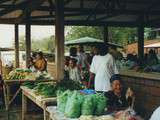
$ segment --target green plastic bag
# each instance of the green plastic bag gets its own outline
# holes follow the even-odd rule
[[[64,113],[65,112],[66,102],[67,104],[68,95],[70,97],[72,93],[72,92],[68,90],[62,93],[57,94],[57,107],[59,111]]]
[[[107,103],[107,99],[104,95],[98,94],[96,94],[94,99],[96,99],[95,113],[93,114],[98,115],[102,115],[103,114],[105,109],[107,106],[106,107]]]
[[[81,111],[81,107],[82,99],[80,97],[78,92],[76,91],[74,91],[71,97],[68,97],[68,98],[65,110],[65,115],[70,118],[76,118],[80,117]]]
[[[95,104],[94,106],[94,100],[92,99],[94,99],[92,95],[86,95],[84,99],[84,102],[82,104],[82,110],[81,111],[82,115],[93,115],[94,113],[94,108]]]

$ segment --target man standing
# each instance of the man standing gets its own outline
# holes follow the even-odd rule
[[[111,88],[110,79],[113,74],[117,74],[119,73],[116,66],[114,59],[111,54],[108,53],[107,46],[104,44],[102,44],[98,46],[99,54],[100,55],[95,55],[93,58],[90,68],[90,72],[94,74],[95,74],[95,78],[94,87],[96,91],[102,92],[106,92],[110,90],[111,90]]]

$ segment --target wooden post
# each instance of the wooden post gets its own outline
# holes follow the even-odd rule
[[[138,56],[140,61],[142,61],[144,57],[144,26],[142,25],[141,24],[138,28]]]
[[[104,43],[108,43],[109,42],[108,37],[108,26],[104,26],[104,31],[103,36],[104,34],[103,38],[104,36]]]
[[[27,98],[23,93],[22,91],[22,120],[25,120],[25,116],[27,112]]]
[[[19,66],[19,33],[18,24],[15,24],[15,67],[18,68]]]
[[[26,45],[26,68],[28,66],[29,62],[28,61],[30,57],[31,47],[31,27],[30,23],[27,22],[26,24],[25,31],[26,36],[25,34],[26,39],[25,37]]]
[[[55,15],[56,17],[55,22],[56,20],[55,27],[55,56],[56,72],[56,77],[54,77],[58,80],[59,80],[63,79],[64,75],[64,71],[63,73],[64,69],[64,0],[55,0],[55,8],[56,6]]]

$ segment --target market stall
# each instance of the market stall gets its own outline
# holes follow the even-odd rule
[[[44,96],[40,95],[36,95],[34,91],[34,90],[28,88],[24,86],[21,86],[22,92],[22,120],[25,120],[25,116],[27,111],[27,99],[29,99],[41,108],[43,109],[44,119],[45,120],[46,120],[46,110],[47,104],[53,105],[56,104],[56,97],[49,97],[45,98]]]
[[[38,105],[39,107],[43,109],[44,116],[44,120],[46,120],[46,106],[49,105],[53,105],[55,106],[57,100],[56,98],[56,94],[58,90],[63,91],[67,89],[74,90],[78,89],[82,89],[82,86],[78,83],[73,81],[69,81],[63,80],[59,82],[56,82],[58,83],[52,81],[43,83],[45,82],[31,83],[29,82],[25,84],[24,83],[22,87],[21,85],[22,93],[22,120],[26,119],[25,118],[26,113],[27,109],[27,99],[29,99],[34,103]]]
[[[159,8],[156,6],[160,3],[156,1],[136,1],[138,0],[129,1],[123,0],[122,2],[116,1],[101,1],[95,0],[91,1],[79,0],[75,1],[71,0],[58,0],[52,1],[54,0],[45,1],[41,0],[35,1],[25,0],[9,1],[3,0],[0,2],[1,6],[0,22],[4,24],[15,24],[16,28],[20,24],[26,24],[26,52],[27,58],[30,58],[31,44],[30,30],[31,24],[46,25],[51,25],[55,24],[56,42],[56,79],[59,80],[63,79],[63,72],[64,62],[63,64],[64,56],[64,25],[83,25],[102,26],[106,27],[111,26],[117,26],[138,27],[138,55],[141,60],[143,59],[144,47],[143,49],[144,37],[144,27],[156,27],[160,26],[159,19],[155,19],[160,16]],[[16,51],[18,51],[18,41],[16,44]],[[116,13],[119,13],[118,17]],[[150,11],[145,11],[148,10]],[[17,31],[18,34],[18,30]]]
[[[3,84],[4,82],[3,87],[4,97],[6,110],[8,110],[10,105],[11,105],[11,104],[15,99],[21,91],[20,86],[21,85],[26,82],[38,82],[36,81],[40,82],[44,82],[53,81],[53,77],[52,77],[47,73],[36,73],[30,72],[32,71],[28,69],[24,69],[18,68],[14,70],[9,73],[9,75],[4,76]],[[15,92],[11,94],[11,88],[14,86],[18,87],[17,88],[17,89],[13,91]]]

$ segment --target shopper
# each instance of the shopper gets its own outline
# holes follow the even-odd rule
[[[90,68],[90,72],[93,74],[95,74],[95,78],[94,87],[96,91],[105,92],[110,91],[108,90],[112,90],[111,89],[110,79],[113,74],[118,74],[118,71],[114,60],[112,56],[108,53],[107,46],[104,44],[100,44],[102,45],[98,45],[98,47],[99,55],[95,55],[93,58]]]
[[[77,60],[75,58],[71,58],[69,62],[69,79],[73,80],[74,81],[80,82],[81,81],[80,74],[79,70],[77,66]]]
[[[151,120],[159,120],[160,118],[160,107],[158,107],[153,113],[150,119]]]
[[[84,49],[82,45],[78,45],[77,48],[77,55],[79,59],[78,64],[81,68],[82,69],[88,69],[89,68],[89,64],[87,60],[87,56],[85,52],[84,53]]]

